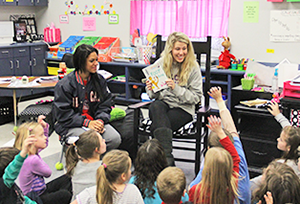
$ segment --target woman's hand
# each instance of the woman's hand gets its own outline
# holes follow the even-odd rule
[[[221,102],[223,101],[222,96],[222,92],[221,87],[217,86],[219,87],[213,87],[208,91],[208,95],[215,99],[217,103]]]
[[[146,82],[146,86],[149,91],[152,91],[152,84],[148,79]]]
[[[175,87],[175,82],[171,79],[167,79],[166,82],[167,86],[171,88],[173,90]]]
[[[38,123],[42,125],[43,128],[46,128],[47,127],[47,123],[43,120],[46,118],[44,115],[39,115],[37,121]]]
[[[24,141],[22,147],[22,151],[21,149],[20,156],[24,158],[25,158],[29,151],[29,150],[31,147],[37,140],[35,137],[35,135],[29,135]]]
[[[274,102],[271,102],[271,103],[268,108],[267,108],[270,113],[274,116],[277,116],[280,112],[278,103]]]
[[[88,126],[88,128],[92,129],[100,133],[103,133],[104,131],[104,126],[103,122],[102,122],[98,120],[94,120],[90,122]]]

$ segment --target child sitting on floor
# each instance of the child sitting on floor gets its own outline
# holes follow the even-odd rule
[[[281,158],[274,160],[277,162],[286,164],[292,168],[298,176],[300,179],[300,171],[297,164],[298,162],[298,158],[300,154],[300,128],[291,126],[288,120],[284,117],[282,113],[280,113],[279,108],[277,103],[273,102],[270,106],[269,110],[270,112],[280,124],[283,127],[279,138],[277,138],[277,148],[282,151],[283,151],[283,154]],[[251,190],[255,189],[260,185],[262,177],[262,175],[256,177],[251,179]]]
[[[67,149],[66,156],[67,175],[72,176],[72,180],[73,196],[72,200],[74,200],[76,196],[83,190],[88,187],[96,185],[96,173],[98,168],[102,163],[100,160],[100,155],[106,152],[106,146],[105,141],[100,134],[94,130],[90,130],[81,134],[76,142]]]
[[[80,193],[76,196],[76,200],[71,203],[73,204],[82,203],[97,204],[121,204],[125,203],[136,204],[144,204],[142,197],[138,189],[135,185],[126,183],[129,179],[131,175],[131,159],[126,151],[118,150],[113,150],[105,154],[102,161],[102,165],[98,168],[97,173],[97,179],[96,181],[97,185],[92,187],[87,188]]]
[[[263,172],[262,180],[259,186],[254,191],[252,195],[252,203],[256,203],[258,201],[262,204],[268,203],[265,196],[266,193],[269,196],[267,192],[271,192],[273,203],[276,204],[280,204],[291,203],[296,204],[300,203],[300,180],[291,167],[283,163],[279,163],[273,160]]]
[[[206,152],[204,166],[202,174],[202,179],[200,183],[192,187],[189,192],[189,197],[190,201],[194,203],[213,204],[232,204],[238,196],[238,190],[237,186],[239,169],[240,158],[233,144],[223,130],[221,126],[221,119],[211,115],[208,119],[209,125],[207,125],[211,131],[215,132],[218,136],[220,142],[224,148],[217,147],[211,148]]]
[[[162,204],[182,204],[181,198],[185,195],[186,191],[186,180],[184,172],[179,168],[175,167],[167,167],[158,175],[157,180],[157,188],[159,195],[162,200]],[[190,202],[185,202],[185,204],[192,203]]]
[[[156,180],[158,175],[163,169],[167,167],[167,161],[166,156],[164,150],[162,146],[157,139],[148,140],[139,148],[135,162],[135,167],[134,176],[130,179],[129,183],[134,184],[138,187],[143,197],[145,204],[150,204],[161,203],[162,201],[158,194],[156,186]],[[188,196],[186,193],[186,197],[182,200],[188,201]]]
[[[36,142],[35,136],[30,136],[24,140],[22,150],[20,151],[13,147],[4,147],[0,148],[0,177],[1,175],[0,184],[0,204],[20,203],[31,204],[37,204],[28,197],[23,195],[23,193],[19,187],[14,183],[19,174],[21,168],[29,150],[30,146]]]
[[[224,129],[225,134],[228,136],[235,147],[241,160],[239,164],[239,171],[238,188],[239,194],[238,196],[240,204],[250,204],[251,200],[250,184],[248,168],[246,159],[245,154],[243,150],[243,146],[240,139],[236,128],[234,123],[230,112],[227,108],[223,99],[222,98],[222,91],[220,87],[212,87],[208,93],[212,97],[215,99],[219,108],[219,112],[222,122]],[[223,147],[219,141],[219,137],[215,132],[211,132],[208,138],[208,148],[219,147]],[[194,180],[189,186],[192,187],[200,182],[202,179],[203,164],[202,162],[200,170],[197,176]]]
[[[29,156],[25,161],[21,169],[19,178],[20,186],[25,195],[29,195],[38,197],[42,200],[43,204],[48,204],[58,203],[62,204],[66,203],[70,203],[72,195],[71,180],[69,176],[64,175],[46,184],[45,183],[44,177],[51,177],[52,172],[49,166],[42,159],[39,154],[40,151],[47,147],[48,143],[48,137],[49,125],[43,120],[46,116],[38,116],[38,122],[27,122],[21,125],[18,129],[16,134],[16,138],[14,146],[18,149],[22,148],[24,140],[30,136],[30,135],[34,135],[36,142],[30,147],[29,152]]]

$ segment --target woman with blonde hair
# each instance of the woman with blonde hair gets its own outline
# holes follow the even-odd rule
[[[177,130],[185,124],[193,119],[193,116],[195,112],[195,105],[201,100],[202,94],[202,79],[200,67],[196,60],[192,43],[188,37],[184,33],[178,32],[174,32],[169,35],[163,52],[160,58],[156,61],[154,65],[163,67],[165,73],[168,78],[166,81],[168,88],[160,90],[159,92],[154,93],[152,89],[152,84],[148,79],[146,83],[146,89],[147,93],[151,99],[156,99],[151,105],[149,109],[149,115],[152,121],[151,129],[151,133],[153,137],[160,141],[165,151],[168,163],[168,165],[175,165],[172,153],[172,133]]]

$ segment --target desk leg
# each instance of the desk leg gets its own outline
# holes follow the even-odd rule
[[[16,99],[17,101],[16,96],[16,91],[17,90],[13,89],[13,100],[14,114],[14,125],[17,126],[17,102]]]

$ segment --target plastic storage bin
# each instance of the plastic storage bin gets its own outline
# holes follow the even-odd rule
[[[242,89],[245,90],[251,90],[253,88],[255,80],[253,79],[247,79],[243,78],[241,79]]]

